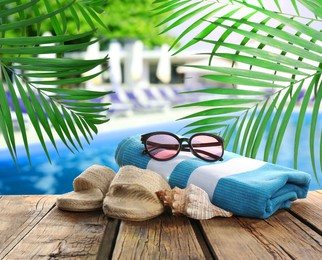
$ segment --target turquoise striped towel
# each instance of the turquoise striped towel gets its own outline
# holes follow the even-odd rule
[[[236,215],[243,216],[261,218],[267,218],[277,211],[278,209],[290,207],[291,202],[299,198],[305,198],[307,194],[311,177],[310,174],[292,169],[258,160],[248,158],[229,152],[225,151],[223,162],[207,162],[195,157],[189,152],[180,152],[178,156],[171,160],[167,161],[157,161],[152,159],[147,155],[142,153],[144,147],[141,143],[139,135],[126,138],[120,142],[116,151],[115,158],[117,163],[120,167],[126,165],[133,165],[143,169],[147,168],[156,172],[168,181],[171,187],[175,187],[184,188],[191,183],[205,190],[208,194],[212,203],[219,207],[232,212]]]

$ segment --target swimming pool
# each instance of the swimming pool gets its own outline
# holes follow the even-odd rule
[[[88,167],[94,164],[106,165],[116,171],[119,169],[114,160],[114,154],[118,144],[123,138],[131,135],[163,130],[165,131],[176,132],[184,126],[188,122],[180,121],[137,127],[132,127],[128,129],[107,131],[97,135],[90,145],[84,145],[84,150],[78,153],[72,154],[68,149],[63,146],[59,149],[60,154],[59,156],[53,148],[49,148],[52,161],[52,165],[48,162],[42,149],[39,145],[35,144],[30,146],[32,158],[32,168],[26,158],[20,157],[18,161],[19,167],[18,170],[12,161],[9,153],[5,151],[1,151],[0,166],[0,194],[61,194],[72,190],[72,185],[73,179]],[[286,137],[281,147],[278,163],[288,167],[293,167],[293,135],[296,128],[296,124],[292,119],[287,130]],[[305,171],[311,173],[309,149],[308,144],[303,140],[301,144],[301,154],[299,164],[299,170]],[[320,189],[314,177],[312,177],[310,190]],[[303,130],[303,136],[310,136],[308,127]],[[18,154],[23,153],[24,147],[18,147]],[[321,115],[318,121],[319,127],[321,128]],[[259,154],[259,160],[263,152],[263,148]],[[320,158],[315,158],[318,163]],[[225,149],[230,150],[231,146]]]
[[[1,155],[0,162],[0,194],[61,194],[72,190],[72,183],[74,178],[91,165],[96,164],[105,165],[117,171],[118,167],[114,160],[114,154],[118,144],[121,140],[130,135],[139,134],[159,130],[175,132],[187,123],[183,122],[168,122],[170,123],[154,124],[137,127],[132,127],[128,129],[105,131],[95,136],[90,145],[83,141],[84,150],[72,154],[61,142],[57,142],[59,149],[59,156],[52,145],[48,145],[48,150],[51,155],[52,165],[48,161],[40,145],[31,143],[30,147],[32,164],[31,168],[26,157],[22,156],[18,158],[19,169],[13,164],[10,154],[6,151],[0,151]],[[23,147],[18,147],[17,154],[25,154]]]

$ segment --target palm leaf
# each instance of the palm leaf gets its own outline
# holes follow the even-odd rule
[[[5,142],[13,160],[17,161],[16,144],[16,135],[21,134],[27,156],[30,162],[32,155],[29,149],[29,137],[26,128],[26,120],[30,122],[49,161],[51,160],[46,139],[48,138],[51,144],[57,150],[55,134],[59,137],[69,150],[73,152],[83,148],[81,137],[82,135],[88,144],[93,137],[93,133],[97,134],[97,125],[108,121],[106,113],[111,103],[100,103],[102,97],[111,93],[78,89],[69,89],[57,88],[57,85],[76,85],[91,79],[103,72],[89,74],[87,73],[98,65],[107,64],[108,56],[104,58],[95,60],[80,60],[63,57],[66,52],[83,50],[99,40],[87,41],[96,34],[96,25],[106,27],[98,15],[103,9],[106,1],[90,0],[64,2],[60,1],[34,0],[27,3],[23,1],[1,1],[0,17],[1,21],[0,30],[3,36],[0,40],[0,68],[4,78],[0,82],[0,95],[1,109],[0,128]],[[76,18],[79,12],[84,16],[87,22],[91,25],[93,30],[75,35],[68,34],[66,14],[71,13],[78,27],[80,20]],[[52,36],[25,36],[28,26],[37,28],[37,35],[41,34],[42,23],[49,20],[56,35]],[[14,30],[21,32],[21,37],[4,37]],[[57,58],[38,58],[42,54],[56,54]],[[13,120],[17,121],[20,132],[15,132]]]
[[[95,25],[90,16],[86,10],[81,4],[78,4],[76,5],[80,11],[82,15],[86,21],[90,26],[93,29],[95,29]]]
[[[251,156],[252,158],[256,158],[260,144],[263,138],[264,133],[268,126],[269,121],[271,117],[273,114],[275,108],[280,96],[281,92],[278,92],[276,96],[271,103],[263,119],[256,135],[256,137],[253,144],[251,152]]]
[[[275,38],[271,38],[255,33],[249,32],[245,30],[236,29],[216,22],[212,22],[226,29],[232,30],[232,31],[240,34],[247,38],[250,38],[255,40],[265,45],[266,45],[277,48],[283,51],[311,60],[315,61],[320,62],[322,61],[322,57],[316,53],[313,53],[304,49],[295,46],[288,43],[284,43],[283,41],[277,40]],[[313,49],[309,49],[315,51],[321,47],[317,46]],[[295,42],[299,45],[303,42],[299,40],[299,44],[298,42]],[[305,48],[307,48],[309,44],[308,45],[307,43]],[[279,35],[275,36],[279,38]],[[312,43],[314,47],[316,45]],[[274,31],[272,30],[266,30],[269,31]],[[250,25],[250,23],[247,24]],[[281,30],[276,30],[279,31]]]
[[[63,29],[61,27],[61,22],[60,24],[56,16],[52,16],[50,19],[54,30],[57,35],[62,35],[63,33]],[[44,0],[45,6],[47,10],[49,13],[53,11],[55,9],[52,2],[53,1],[49,2],[49,0]],[[63,21],[62,26],[65,27],[66,23],[66,21]],[[60,12],[61,15],[64,12]]]
[[[223,137],[225,141],[225,143],[226,141],[228,145],[230,141],[232,136],[235,131],[237,125],[240,118],[241,117],[237,117],[237,118],[234,123],[235,124],[229,125],[227,126],[225,131],[223,133]]]
[[[60,139],[65,145],[72,153],[74,152],[71,148],[66,139],[61,128],[61,125],[59,124],[59,120],[57,120],[54,112],[52,108],[45,97],[44,96],[39,90],[38,93],[42,103],[41,102],[42,107],[43,105],[44,111],[48,117],[52,126],[53,126]]]
[[[6,17],[13,14],[19,13],[21,18],[23,19],[25,18],[24,13],[23,11],[33,6],[41,0],[33,0],[28,3],[19,5],[17,6],[6,9],[7,8],[1,8],[0,15],[1,18]],[[2,0],[1,4],[8,4],[15,2],[17,1],[8,1],[5,3]]]
[[[318,180],[317,171],[315,159],[314,153],[315,155],[315,146],[317,142],[316,141],[316,134],[317,120],[320,106],[322,98],[322,81],[320,81],[318,91],[315,97],[315,101],[313,107],[311,120],[310,131],[310,138],[309,136],[310,142],[309,140],[310,145],[311,163],[313,170],[315,176],[318,182]]]
[[[257,67],[271,70],[288,73],[294,75],[310,76],[309,75],[309,74],[303,71],[296,69],[291,68],[285,65],[274,63],[275,62],[265,60],[258,57],[255,59],[252,57],[241,55],[242,54],[237,55],[226,53],[217,53],[219,52],[213,54],[216,56],[221,57],[230,60],[234,62],[240,62],[246,65],[256,66]]]
[[[298,1],[310,10],[317,16],[321,18],[322,18],[322,7],[321,2],[317,1],[308,1],[300,0]]]
[[[207,14],[196,21],[192,24],[180,34],[181,35],[177,37],[171,46],[170,49],[172,49],[180,40],[182,38],[192,31],[195,27],[196,28],[203,23],[203,21],[207,19],[213,15],[217,12],[224,8],[226,6],[221,6],[211,11]],[[199,41],[195,39],[197,38],[195,38],[183,47],[181,48],[182,50],[188,47],[193,45]],[[184,19],[176,22],[180,25],[183,20],[186,20]]]
[[[313,43],[313,42],[303,39],[288,32],[272,27],[270,27],[264,24],[252,22],[249,21],[244,19],[236,19],[228,17],[224,20],[227,21],[233,21],[237,23],[237,24],[241,24],[248,25],[253,28],[257,31],[262,31],[281,39],[282,40],[295,43],[296,41],[296,45],[308,50],[318,52],[315,54],[317,54],[321,53],[322,49],[322,47]],[[255,37],[260,37],[260,41],[259,42],[263,43],[267,42],[265,38],[264,36],[264,38],[260,35],[253,35],[251,36],[251,31],[249,34],[247,31],[235,29],[236,28],[231,28],[230,31],[235,32],[233,31],[240,33],[245,36],[250,36],[252,37],[247,37],[253,39],[258,39]],[[269,39],[269,44],[276,43],[273,39]],[[289,52],[292,50],[288,49],[287,51]],[[299,49],[300,51],[303,49]],[[225,28],[227,29],[226,25]],[[290,46],[293,47],[295,46]],[[278,48],[281,49],[283,48]],[[299,55],[302,56],[304,55]]]
[[[209,50],[199,54],[208,55],[210,64],[206,66],[190,66],[204,71],[203,78],[231,84],[234,88],[227,87],[228,91],[218,88],[195,91],[210,94],[207,100],[181,105],[177,107],[188,107],[193,106],[201,108],[206,106],[208,109],[186,116],[180,119],[196,119],[186,126],[191,133],[201,130],[214,131],[221,131],[228,142],[232,142],[232,150],[253,158],[258,156],[258,152],[260,145],[264,146],[263,160],[277,162],[279,152],[290,118],[293,113],[295,106],[300,106],[296,132],[294,136],[294,167],[297,167],[299,145],[304,118],[308,111],[307,106],[313,106],[310,131],[310,147],[312,168],[317,178],[316,155],[316,143],[320,144],[321,151],[321,140],[317,143],[317,134],[322,132],[317,126],[317,120],[321,99],[321,78],[322,48],[321,44],[322,34],[317,28],[321,23],[322,4],[317,0],[291,0],[290,5],[294,8],[295,14],[285,13],[279,0],[264,1],[244,1],[236,0],[207,2],[207,7],[203,9],[206,5],[197,1],[189,2],[190,9],[181,1],[182,5],[174,6],[173,1],[164,1],[159,3],[158,11],[171,9],[174,15],[169,19],[167,31],[180,25],[185,25],[183,32],[175,41],[176,44],[185,38],[185,44],[174,52],[174,56],[200,42],[207,44]],[[232,65],[228,67],[216,66],[211,66],[213,56],[230,60]],[[246,100],[243,91],[251,91],[256,98]],[[308,9],[303,11],[298,8],[299,2]],[[264,139],[264,132],[268,130],[268,138]],[[216,10],[220,10],[220,15],[215,18]],[[302,100],[298,99],[301,93],[305,96]],[[190,15],[181,11],[189,9]],[[187,35],[193,31],[199,32],[194,34]],[[315,98],[310,100],[314,92]],[[312,15],[308,17],[310,10]]]
[[[79,31],[80,29],[80,20],[78,16],[77,12],[74,7],[75,6],[71,6],[70,9],[71,14],[76,25],[77,30]]]
[[[261,58],[266,60],[267,61],[274,62],[278,64],[283,64],[292,66],[294,68],[299,68],[311,70],[315,71],[317,70],[321,71],[321,69],[317,66],[315,66],[306,62],[302,62],[297,59],[289,57],[279,55],[279,54],[269,51],[252,47],[240,45],[239,44],[227,43],[222,43],[217,41],[209,40],[203,40],[203,41],[208,43],[217,44],[223,47],[226,47],[236,51],[255,56],[254,64],[255,63],[256,63],[257,58]],[[216,55],[212,53],[207,53],[211,55],[211,54]],[[236,54],[234,55],[238,56],[240,55]],[[231,53],[226,53],[229,54]]]
[[[19,93],[21,97],[26,110],[30,120],[36,132],[40,142],[42,146],[49,161],[51,161],[50,157],[45,141],[37,116],[36,117],[37,114],[33,105],[27,93],[23,87],[19,80],[16,81]]]
[[[66,120],[68,126],[73,135],[81,149],[83,149],[82,142],[81,143],[80,138],[75,126],[74,121],[73,121],[71,116],[63,106],[62,108],[63,114]]]
[[[291,98],[286,109],[285,109],[283,118],[280,123],[279,131],[278,131],[274,149],[273,151],[273,155],[272,162],[275,163],[276,163],[278,154],[286,129],[287,126],[293,110],[294,108],[298,97],[303,85],[303,80],[300,85],[297,89],[294,94]]]
[[[217,116],[219,117],[214,117],[202,119],[194,122],[186,126],[188,127],[202,125],[214,124],[216,123],[230,121],[228,120],[234,119],[237,117],[235,116]]]
[[[11,113],[8,101],[6,97],[6,93],[3,84],[2,84],[0,88],[1,104],[2,119],[3,117],[5,122],[5,124],[9,135],[10,141],[10,142],[13,146],[13,148],[16,154],[15,144],[15,140],[13,132],[13,125],[12,120]],[[9,77],[6,71],[4,71],[5,78],[8,79],[9,79]]]
[[[6,99],[5,89],[1,81],[0,83],[0,88],[1,106],[1,110],[0,108],[1,118],[5,119],[4,120],[0,120],[1,121],[0,128],[10,153],[15,162],[16,155],[15,140],[13,133],[13,127],[11,115],[8,102]],[[7,76],[6,74],[5,72],[5,76]]]
[[[208,36],[218,27],[217,24],[212,23],[207,26],[207,27],[203,29],[191,40],[174,53],[174,55],[196,44],[200,41],[204,39]],[[239,9],[235,9],[225,15],[229,16],[235,14]],[[214,14],[215,13],[218,11],[219,11],[223,8],[221,7],[218,8],[214,10]],[[200,24],[200,23],[195,24],[195,26],[201,25]],[[202,19],[201,21],[203,21]]]
[[[319,79],[321,75],[316,75],[312,80],[306,91],[305,95],[303,99],[301,107],[299,113],[294,142],[294,168],[298,168],[298,157],[299,151],[300,145],[299,147],[300,142],[302,129],[305,116],[309,102],[313,89],[314,85]]]
[[[30,161],[30,154],[29,150],[27,137],[25,124],[22,111],[21,110],[21,109],[18,98],[13,85],[9,79],[9,76],[2,66],[2,70],[3,72],[8,85],[10,95],[12,99],[14,111],[20,128],[25,150],[29,161]],[[18,79],[16,78],[15,78],[16,80]],[[16,159],[14,158],[13,158],[14,160]]]
[[[49,18],[51,18],[58,14],[59,13],[67,9],[72,4],[68,4],[70,5],[65,6],[54,11],[38,17],[27,19],[26,19],[19,21],[9,23],[5,23],[0,25],[0,31],[3,32],[11,30],[14,30],[27,27],[28,26],[38,23],[39,23]]]
[[[51,106],[55,115],[56,120],[55,121],[58,126],[61,127],[62,131],[66,136],[66,137],[71,144],[75,149],[77,152],[78,150],[78,148],[75,143],[68,128],[67,123],[65,119],[62,114],[62,113],[56,104],[51,99],[50,104]]]
[[[97,42],[97,40],[88,43],[76,44],[68,45],[64,45],[37,47],[24,47],[20,46],[12,48],[4,48],[0,49],[0,54],[18,54],[16,55],[23,54],[27,54],[36,55],[43,54],[56,53],[54,54],[65,52],[78,50],[83,48],[87,48],[90,44],[93,44]]]
[[[192,67],[205,70],[213,71],[226,74],[233,76],[240,76],[255,79],[265,80],[269,77],[274,81],[291,82],[295,82],[295,80],[290,78],[280,76],[276,75],[273,75],[266,73],[256,71],[240,69],[236,68],[219,67],[209,66],[196,66],[192,65],[190,66],[186,65],[186,67]]]
[[[249,111],[246,111],[243,116],[241,116],[242,119],[238,128],[237,131],[233,146],[232,150],[233,152],[237,152],[239,144],[241,138],[241,134],[243,129],[243,127],[246,121],[247,117]],[[256,105],[250,117],[250,119],[254,118],[257,109]],[[252,120],[249,120],[247,125],[246,129],[250,127],[251,121]],[[245,138],[246,140],[246,138],[245,134],[243,138]]]
[[[268,105],[268,100],[266,100],[259,110],[258,114],[256,114],[256,118],[253,122],[253,120],[249,120],[251,123],[252,121],[251,131],[248,132],[248,137],[246,149],[245,156],[250,157],[251,157],[251,154],[253,146],[254,140],[253,136],[257,136],[258,129],[262,120],[264,114],[266,109],[267,103]],[[245,144],[246,146],[246,141]]]
[[[233,32],[229,30],[226,30],[220,37],[218,40],[220,42],[225,42],[226,40]],[[213,53],[210,57],[209,62],[210,65],[211,63],[211,62],[215,53],[216,53],[219,47],[215,45],[212,50],[212,54]],[[251,18],[257,12],[250,12],[252,13],[248,14],[241,19],[246,20],[247,20]],[[237,28],[242,25],[238,22],[235,22],[232,26],[232,27]],[[245,38],[241,43],[241,45],[246,45],[246,44],[250,39]],[[265,19],[265,20],[260,23],[265,24],[270,19]],[[256,32],[256,30],[254,29],[250,30]],[[239,54],[237,51],[236,54]],[[228,15],[225,16],[228,17]]]

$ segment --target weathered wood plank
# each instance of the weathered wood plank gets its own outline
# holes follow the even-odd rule
[[[204,229],[205,235],[218,259],[232,259],[236,258],[241,259],[271,259],[321,259],[322,255],[322,237],[306,225],[286,211],[282,209],[269,218],[265,220],[246,218],[222,219],[215,219],[212,221],[201,221],[202,228]]]
[[[62,211],[55,207],[52,211],[46,215],[38,225],[31,230],[20,242],[17,246],[12,249],[6,257],[8,259],[19,259],[22,255],[24,259],[39,259],[43,258],[50,259],[55,259],[74,258],[78,259],[82,258],[87,259],[96,259],[97,254],[108,220],[104,215],[102,211],[88,212],[83,213],[67,212]]]
[[[267,245],[268,250],[283,258],[300,259],[321,259],[322,255],[322,236],[316,232],[299,220],[284,210],[281,210],[269,218],[261,222],[251,219],[249,220],[245,219],[241,219],[243,224],[247,226],[250,231],[254,231],[255,236],[260,240]]]
[[[142,222],[138,222],[122,221],[113,254],[112,259],[206,259],[206,258],[199,244],[196,236],[188,218],[171,216],[168,212],[157,218]]]
[[[307,198],[302,200],[298,200],[294,202],[293,203],[290,210],[292,212],[304,221],[310,224],[315,230],[321,234],[322,234],[322,191],[314,191],[310,192],[309,193]]]
[[[273,259],[272,255],[267,251],[264,245],[253,236],[251,232],[250,232],[241,225],[238,218],[233,217],[231,218],[216,218],[209,220],[204,220],[200,221],[201,227],[203,231],[205,238],[209,242],[209,247],[212,252],[216,257],[216,259],[254,259],[258,258],[263,259]]]
[[[97,260],[102,260],[111,259],[112,254],[114,249],[114,247],[118,232],[120,222],[121,221],[117,219],[113,219],[109,218],[109,220],[105,229],[104,235],[101,241],[99,250],[98,251],[97,256]]]
[[[56,196],[2,196],[0,199],[0,259],[2,259],[12,248],[16,246],[19,242],[34,226],[38,224],[41,219],[54,207]]]
[[[173,217],[168,212],[157,218],[148,221],[140,222],[122,221],[119,228],[119,221],[106,218],[102,211],[83,213],[64,212],[54,207],[56,196],[0,196],[0,259],[29,259],[47,258],[106,259],[111,257],[115,259],[209,259],[213,257],[221,259],[322,259],[322,239],[321,235],[322,223],[322,191],[310,192],[308,199],[295,201],[289,211],[282,210],[265,220],[246,218],[215,218],[211,220],[199,221],[191,221],[185,217]]]

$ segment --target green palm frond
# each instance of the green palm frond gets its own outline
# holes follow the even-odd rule
[[[281,145],[291,116],[298,106],[297,128],[294,138],[294,168],[298,166],[301,134],[303,128],[305,115],[311,115],[309,144],[311,155],[312,168],[317,178],[317,172],[322,171],[322,167],[315,160],[317,152],[321,156],[321,130],[317,126],[317,120],[321,105],[322,87],[321,73],[322,55],[322,6],[319,0],[289,0],[288,5],[294,10],[283,10],[283,4],[287,1],[262,1],[258,0],[256,4],[252,4],[248,1],[233,0],[227,1],[188,1],[165,1],[155,1],[157,13],[166,13],[171,10],[174,14],[167,20],[168,28],[172,29],[178,26],[186,27],[171,47],[172,49],[179,40],[184,42],[179,49],[174,51],[174,55],[181,52],[200,42],[207,44],[209,50],[201,54],[209,56],[209,65],[201,66],[190,66],[210,72],[201,77],[230,84],[231,88],[224,88],[201,90],[214,95],[209,100],[178,106],[182,107],[199,107],[201,111],[187,116],[181,119],[195,119],[196,121],[186,126],[189,134],[200,131],[210,131],[222,134],[228,142],[232,142],[232,150],[246,156],[255,158],[258,154],[260,145],[265,146],[263,159],[276,163]],[[232,65],[227,67],[217,66],[212,66],[212,61],[214,57],[230,60]],[[308,17],[301,14],[300,4],[307,8],[306,15],[310,10],[312,14]],[[264,139],[265,130],[268,130],[268,137]]]
[[[57,151],[55,135],[73,152],[83,148],[81,135],[89,143],[93,137],[93,133],[97,135],[97,125],[107,122],[106,112],[109,107],[110,103],[101,103],[101,99],[111,92],[97,91],[89,91],[71,87],[96,77],[104,71],[91,73],[91,70],[100,65],[107,63],[109,57],[93,60],[72,59],[64,56],[66,52],[82,51],[98,40],[87,40],[95,36],[96,24],[105,27],[98,14],[102,12],[105,1],[90,0],[70,1],[55,1],[43,0],[23,1],[9,0],[0,2],[0,31],[2,35],[0,39],[0,69],[2,76],[0,83],[0,132],[15,163],[17,155],[16,141],[18,133],[22,137],[26,153],[31,162],[31,157],[29,149],[26,121],[30,121],[47,156],[50,161],[46,140],[48,138]],[[71,22],[66,19],[67,14],[72,15],[76,24],[79,26],[79,15],[83,16],[93,30],[86,32],[79,33],[75,35],[68,33],[68,24]],[[54,36],[30,36],[25,34],[27,30],[36,28],[37,35],[41,35],[43,23],[48,22],[49,19],[52,25]],[[56,58],[40,58],[44,54],[51,54]],[[15,131],[14,120],[20,129],[19,133]],[[20,35],[14,37],[10,35]]]

